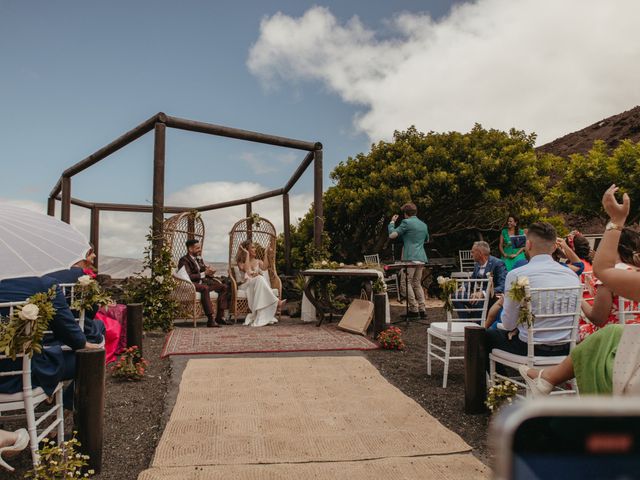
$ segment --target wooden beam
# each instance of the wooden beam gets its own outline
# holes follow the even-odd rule
[[[50,193],[49,197],[57,197],[61,192],[62,179],[60,177],[54,187]]]
[[[94,206],[91,210],[90,233],[90,243],[92,244],[94,252],[96,256],[94,261],[94,265],[97,269],[99,265],[99,232],[100,210]]]
[[[70,223],[71,192],[71,177],[62,177],[62,184],[61,199],[62,203],[61,208],[61,219],[63,222]]]
[[[302,162],[291,177],[285,186],[284,190],[287,194],[291,189],[297,182],[304,173],[309,166],[314,160],[314,152],[309,152],[305,157]]]
[[[164,199],[165,167],[166,126],[162,123],[155,123],[154,151],[153,178],[152,226],[153,238],[153,244],[152,257],[157,259],[163,244]]]
[[[208,123],[167,116],[166,123],[168,127],[208,134],[232,138],[254,142],[296,149],[311,151],[318,148],[318,144],[314,142],[303,141],[284,137],[261,133],[229,127]]]
[[[113,203],[95,203],[94,205],[102,211],[124,212],[143,213],[153,213],[153,209],[152,205],[121,204]],[[191,207],[164,206],[164,213],[169,213],[174,214],[186,212],[193,210],[193,208]]]
[[[320,248],[322,245],[322,236],[324,223],[323,204],[323,154],[322,150],[316,150],[314,153],[314,244],[316,248]]]
[[[287,275],[291,275],[291,234],[290,215],[289,194],[284,192],[283,197],[283,222],[284,244],[285,272]]]
[[[67,169],[63,173],[63,177],[67,176],[70,177],[75,175],[90,167],[115,152],[142,136],[153,129],[156,123],[164,114],[160,113],[155,115],[119,137],[112,142]]]
[[[251,203],[281,195],[284,193],[282,188],[258,194],[254,196],[241,199],[202,206],[196,209],[201,212],[213,210],[246,204]]]
[[[251,217],[252,213],[252,206],[251,202],[247,202],[249,203],[246,203],[246,218]]]
[[[55,204],[56,200],[55,197],[49,197],[47,203],[47,214],[50,216],[54,216],[55,218]]]

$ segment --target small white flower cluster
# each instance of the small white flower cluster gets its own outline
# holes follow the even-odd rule
[[[83,275],[78,278],[77,283],[81,286],[87,286],[91,284],[94,280],[91,276],[87,275]]]
[[[525,287],[523,288],[529,287],[530,284],[529,281],[528,277],[524,276],[518,276],[516,281],[516,285],[519,287]]]
[[[439,285],[444,285],[448,279],[442,276],[438,276],[437,279],[438,286]]]

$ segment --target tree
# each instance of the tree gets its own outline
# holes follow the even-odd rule
[[[605,213],[601,205],[602,194],[610,185],[614,183],[620,186],[622,191],[627,192],[632,198],[637,199],[640,195],[640,143],[635,143],[629,140],[623,141],[610,153],[606,144],[600,140],[595,142],[592,148],[586,155],[578,154],[571,155],[568,159],[562,161],[564,175],[561,181],[556,184],[550,199],[555,208],[564,213],[569,213],[589,218],[598,217],[604,221]],[[634,223],[638,221],[640,216],[637,204],[632,204],[632,211],[630,216],[629,223]]]
[[[547,211],[542,205],[549,183],[549,174],[556,162],[552,155],[536,155],[533,147],[536,135],[512,129],[508,132],[485,129],[476,124],[470,132],[422,133],[411,127],[405,131],[395,131],[393,142],[380,142],[373,145],[369,154],[362,153],[339,164],[330,175],[335,184],[324,193],[325,228],[330,239],[334,259],[351,262],[361,260],[363,253],[381,252],[387,242],[387,224],[391,215],[400,212],[400,206],[409,201],[416,203],[420,217],[428,223],[433,237],[449,236],[448,250],[452,252],[459,248],[469,248],[468,237],[499,230],[504,224],[509,212],[516,212],[530,221],[546,216]],[[311,229],[302,227],[311,220],[305,216],[292,240],[293,245],[311,242]]]

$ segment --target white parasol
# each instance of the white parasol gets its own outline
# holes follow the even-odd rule
[[[11,278],[34,276],[41,276],[55,271],[69,268],[78,261],[84,258],[90,246],[85,236],[74,227],[55,218],[5,203],[0,203],[0,280]]]

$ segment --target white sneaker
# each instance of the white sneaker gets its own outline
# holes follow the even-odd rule
[[[529,367],[525,365],[521,365],[519,368],[519,372],[522,377],[525,381],[529,389],[531,390],[533,397],[539,397],[548,396],[554,387],[551,383],[542,378],[543,369],[539,371],[537,378],[533,379],[527,374]]]

